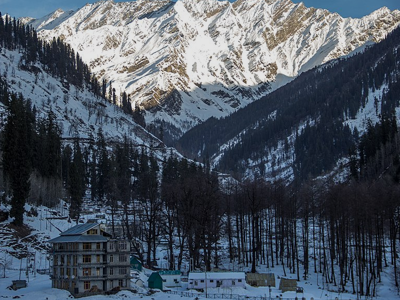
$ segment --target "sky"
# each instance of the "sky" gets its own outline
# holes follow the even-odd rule
[[[60,8],[64,10],[74,10],[82,7],[88,3],[93,3],[98,1],[82,0],[10,0],[0,0],[0,12],[3,14],[7,13],[13,17],[29,17],[40,18]],[[344,17],[349,17],[358,18],[368,14],[381,7],[386,6],[391,9],[400,9],[400,0],[302,0],[291,0],[296,3],[303,2],[308,7],[324,8],[329,10],[332,12],[337,12]],[[119,0],[113,0],[116,2],[122,2]]]

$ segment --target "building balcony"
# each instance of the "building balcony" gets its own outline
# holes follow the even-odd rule
[[[83,281],[87,281],[102,280],[106,280],[107,275],[89,275],[85,276],[78,276],[78,280]]]
[[[124,250],[117,248],[113,248],[115,249],[107,249],[107,251],[105,252],[110,253],[129,253],[131,252],[130,249],[124,249]]]
[[[126,279],[131,279],[132,277],[128,274],[121,275],[117,274],[115,275],[108,275],[104,276],[108,278],[105,278],[111,280]]]
[[[118,266],[123,266],[130,267],[130,262],[128,261],[129,262],[124,261],[126,262],[113,261],[115,262],[108,262],[107,265],[111,267]]]
[[[77,267],[103,267],[109,263],[106,262],[89,262],[85,263],[78,263]]]
[[[62,275],[64,276],[58,275],[50,275],[50,279],[52,280],[56,280],[71,281],[77,280],[77,277],[76,276],[72,276]]]
[[[79,266],[78,264],[68,263],[64,263],[58,262],[60,263],[53,263],[51,266],[54,268],[75,268]]]
[[[86,254],[90,253],[91,254],[103,254],[107,253],[107,249],[55,249],[53,248],[49,250],[49,254],[53,254],[58,253],[56,254],[69,253],[75,253]]]
[[[69,276],[63,275],[65,276],[55,275],[51,275],[50,278],[52,280],[72,281],[76,281],[78,280],[82,281],[103,280],[110,280],[127,279],[131,279],[132,277],[128,274],[122,274],[124,275],[116,274],[111,275],[103,274],[96,275],[98,274],[94,275],[90,275],[74,276]]]

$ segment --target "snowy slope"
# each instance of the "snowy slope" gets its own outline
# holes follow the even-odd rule
[[[98,76],[112,82],[117,91],[126,90],[131,96],[135,105],[139,105],[147,110],[146,121],[151,122],[158,119],[168,122],[183,132],[211,116],[220,117],[233,112],[283,84],[300,73],[327,61],[356,51],[368,44],[379,41],[400,24],[400,11],[393,11],[383,8],[361,19],[343,18],[326,10],[305,7],[302,3],[296,5],[289,0],[238,0],[234,2],[211,0],[185,0],[174,2],[167,0],[156,1],[140,0],[129,2],[115,3],[111,1],[103,1],[87,5],[74,12],[57,11],[41,19],[29,22],[39,31],[40,36],[46,39],[61,37],[75,49]]]
[[[21,58],[21,54],[17,51],[11,51],[3,49],[0,58],[0,68],[4,77],[8,82],[10,91],[18,94],[21,93],[25,99],[30,99],[40,116],[45,117],[50,110],[56,114],[58,123],[60,124],[63,138],[95,138],[99,129],[101,128],[106,138],[113,140],[121,140],[125,136],[129,137],[136,145],[148,145],[152,144],[159,145],[161,142],[134,122],[131,117],[123,113],[121,109],[95,96],[86,89],[80,89],[66,83],[61,82],[44,71],[40,64],[36,65],[38,72],[34,73],[18,67],[18,63]]]
[[[245,167],[244,178],[253,178],[261,176],[272,183],[280,179],[289,184],[295,179],[293,166],[295,158],[295,146],[296,136],[299,136],[307,124],[314,126],[317,120],[307,119],[302,122],[284,139],[278,141],[275,146],[265,149],[263,155],[254,160],[249,159],[244,162]],[[369,121],[373,124],[378,123],[382,115],[381,106],[383,93],[388,90],[388,86],[386,82],[378,89],[369,89],[368,96],[365,102],[365,106],[359,109],[355,118],[347,119],[343,121],[343,125],[348,125],[351,130],[357,129],[360,135],[365,134]],[[323,174],[318,178],[326,180],[332,180],[335,182],[343,182],[347,180],[349,171],[348,166],[349,158],[346,156],[338,160],[335,167],[326,174]],[[247,130],[244,130],[233,139],[222,144],[219,149],[211,158],[211,163],[213,167],[218,166],[225,150],[232,146],[242,142],[242,137],[246,135]],[[398,121],[400,119],[400,108],[398,106],[395,112]]]

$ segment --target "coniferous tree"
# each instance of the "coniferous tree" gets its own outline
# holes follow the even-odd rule
[[[74,150],[73,159],[70,165],[69,188],[68,186],[70,197],[70,217],[74,219],[78,222],[80,216],[81,210],[82,200],[85,192],[85,188],[84,165],[83,158],[79,142],[76,141],[74,144]]]
[[[31,171],[31,154],[29,141],[32,139],[32,126],[29,121],[22,96],[11,95],[11,99],[9,109],[6,126],[4,130],[3,151],[3,164],[4,178],[12,193],[10,217],[14,217],[14,224],[20,227],[23,223],[24,206],[29,195],[30,187],[30,183],[29,179]]]
[[[105,196],[107,191],[105,190],[108,185],[109,176],[110,172],[110,161],[108,153],[106,146],[106,142],[103,134],[101,128],[100,128],[98,132],[97,145],[97,152],[98,156],[97,165],[97,195],[100,201]]]

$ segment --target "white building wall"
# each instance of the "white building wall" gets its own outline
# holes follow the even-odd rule
[[[207,282],[205,279],[205,273],[190,273],[188,281],[188,289],[198,289],[213,288],[220,287],[224,288],[233,287],[245,287],[245,274],[237,272],[211,272],[207,274]]]
[[[161,276],[163,280],[163,286],[166,287],[179,287],[181,286],[180,281],[180,275],[161,275]]]

